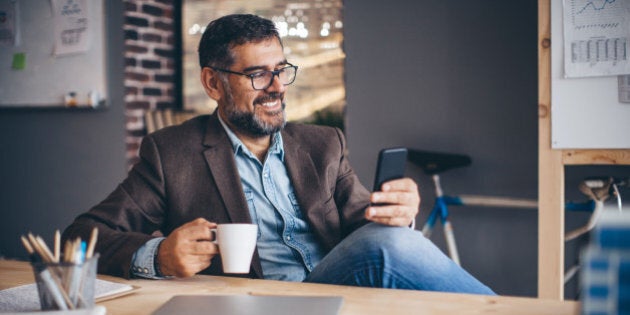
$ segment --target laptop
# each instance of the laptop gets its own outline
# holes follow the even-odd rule
[[[193,314],[214,315],[214,314],[231,315],[247,315],[251,314],[262,315],[268,314],[273,315],[293,315],[297,314],[306,315],[333,315],[338,314],[343,301],[343,297],[333,296],[265,296],[243,295],[179,295],[172,298],[155,311],[152,315]]]

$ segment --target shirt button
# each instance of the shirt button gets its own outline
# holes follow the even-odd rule
[[[286,239],[290,241],[291,240],[291,236],[286,236]]]
[[[146,268],[144,268],[143,271],[144,273],[148,273],[150,271]]]

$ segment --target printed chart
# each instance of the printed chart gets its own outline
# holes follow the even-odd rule
[[[630,0],[563,0],[564,24],[564,55],[565,77],[609,76],[623,74],[630,74]]]

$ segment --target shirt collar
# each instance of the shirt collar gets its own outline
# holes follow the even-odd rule
[[[222,119],[220,115],[217,114],[219,121],[226,132],[232,144],[235,156],[240,151],[251,157],[255,157],[254,156],[236,135]],[[271,145],[269,149],[268,154],[278,154],[280,159],[284,162],[284,155],[283,142],[282,137],[280,132],[277,132],[272,135]]]

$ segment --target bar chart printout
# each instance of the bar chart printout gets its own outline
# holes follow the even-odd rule
[[[564,57],[565,77],[572,78],[598,76],[609,76],[630,74],[630,0],[563,0]]]

